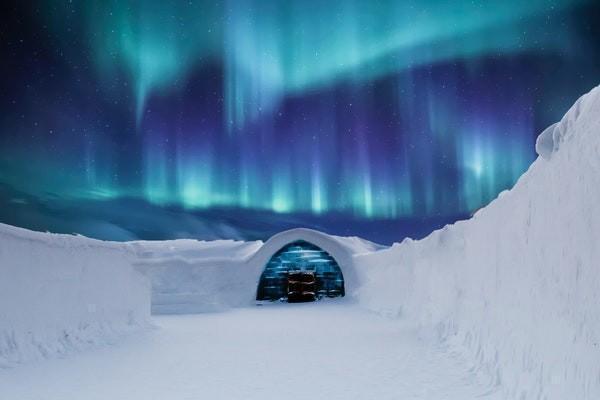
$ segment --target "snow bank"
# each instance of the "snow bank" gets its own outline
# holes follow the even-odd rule
[[[76,236],[41,233],[0,224],[0,367],[7,366],[32,359],[60,354],[98,343],[110,342],[122,334],[136,330],[146,325],[149,314],[149,285],[146,279],[132,267],[136,256],[128,245],[104,242]]]
[[[577,101],[561,121],[545,131],[538,141],[537,150],[541,156],[521,178],[511,191],[505,192],[471,219],[444,228],[419,241],[406,240],[390,249],[356,258],[364,284],[359,291],[359,299],[364,306],[382,313],[414,320],[424,329],[450,344],[467,348],[476,359],[475,368],[493,378],[489,387],[502,391],[508,399],[584,400],[600,398],[600,86]]]

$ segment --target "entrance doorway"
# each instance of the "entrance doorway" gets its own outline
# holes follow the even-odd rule
[[[328,253],[314,244],[301,240],[288,244],[275,253],[267,263],[260,278],[256,300],[285,301],[294,301],[300,297],[305,301],[317,300],[326,297],[337,297],[345,295],[344,281],[342,271],[335,259]],[[314,292],[314,298],[311,299],[309,292]],[[297,282],[304,280],[303,284]]]

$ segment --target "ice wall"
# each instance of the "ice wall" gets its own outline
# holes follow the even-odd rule
[[[437,335],[439,339],[469,352],[475,361],[474,367],[492,377],[490,389],[503,391],[507,399],[584,400],[600,399],[600,86],[578,101],[559,123],[548,129],[538,142],[538,151],[541,155],[511,191],[505,193],[469,220],[448,226],[420,241],[407,240],[386,250],[357,258],[364,284],[358,292],[362,305],[385,314],[414,320],[427,332]]]
[[[150,289],[148,280],[133,268],[134,253],[129,245],[103,242],[82,237],[34,232],[0,224],[0,367],[42,357],[54,356],[99,343],[111,342],[121,335],[147,326],[150,308]]]

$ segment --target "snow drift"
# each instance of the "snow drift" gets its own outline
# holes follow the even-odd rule
[[[135,254],[128,245],[100,241],[77,236],[52,234],[35,232],[0,224],[0,367],[38,358],[61,354],[98,343],[110,342],[122,334],[135,331],[147,325],[150,307],[150,291],[147,279],[133,268]]]
[[[536,148],[540,155],[511,191],[505,192],[471,219],[444,228],[419,241],[406,240],[387,250],[359,257],[356,261],[364,283],[358,293],[363,305],[379,312],[414,320],[426,331],[433,332],[442,340],[461,349],[466,348],[475,357],[477,369],[493,378],[489,385],[511,399],[600,399],[600,86],[577,101],[560,122],[547,129],[538,140]]]

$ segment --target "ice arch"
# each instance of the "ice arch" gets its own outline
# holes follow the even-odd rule
[[[340,237],[326,234],[315,230],[303,228],[297,228],[276,234],[264,243],[262,247],[247,260],[247,264],[253,276],[253,298],[256,298],[256,291],[260,282],[260,278],[267,263],[276,253],[287,245],[294,242],[303,241],[307,242],[321,249],[332,257],[338,265],[343,276],[345,296],[352,295],[353,291],[358,287],[357,276],[353,260],[354,255],[374,251],[381,247],[367,241],[357,238]]]

